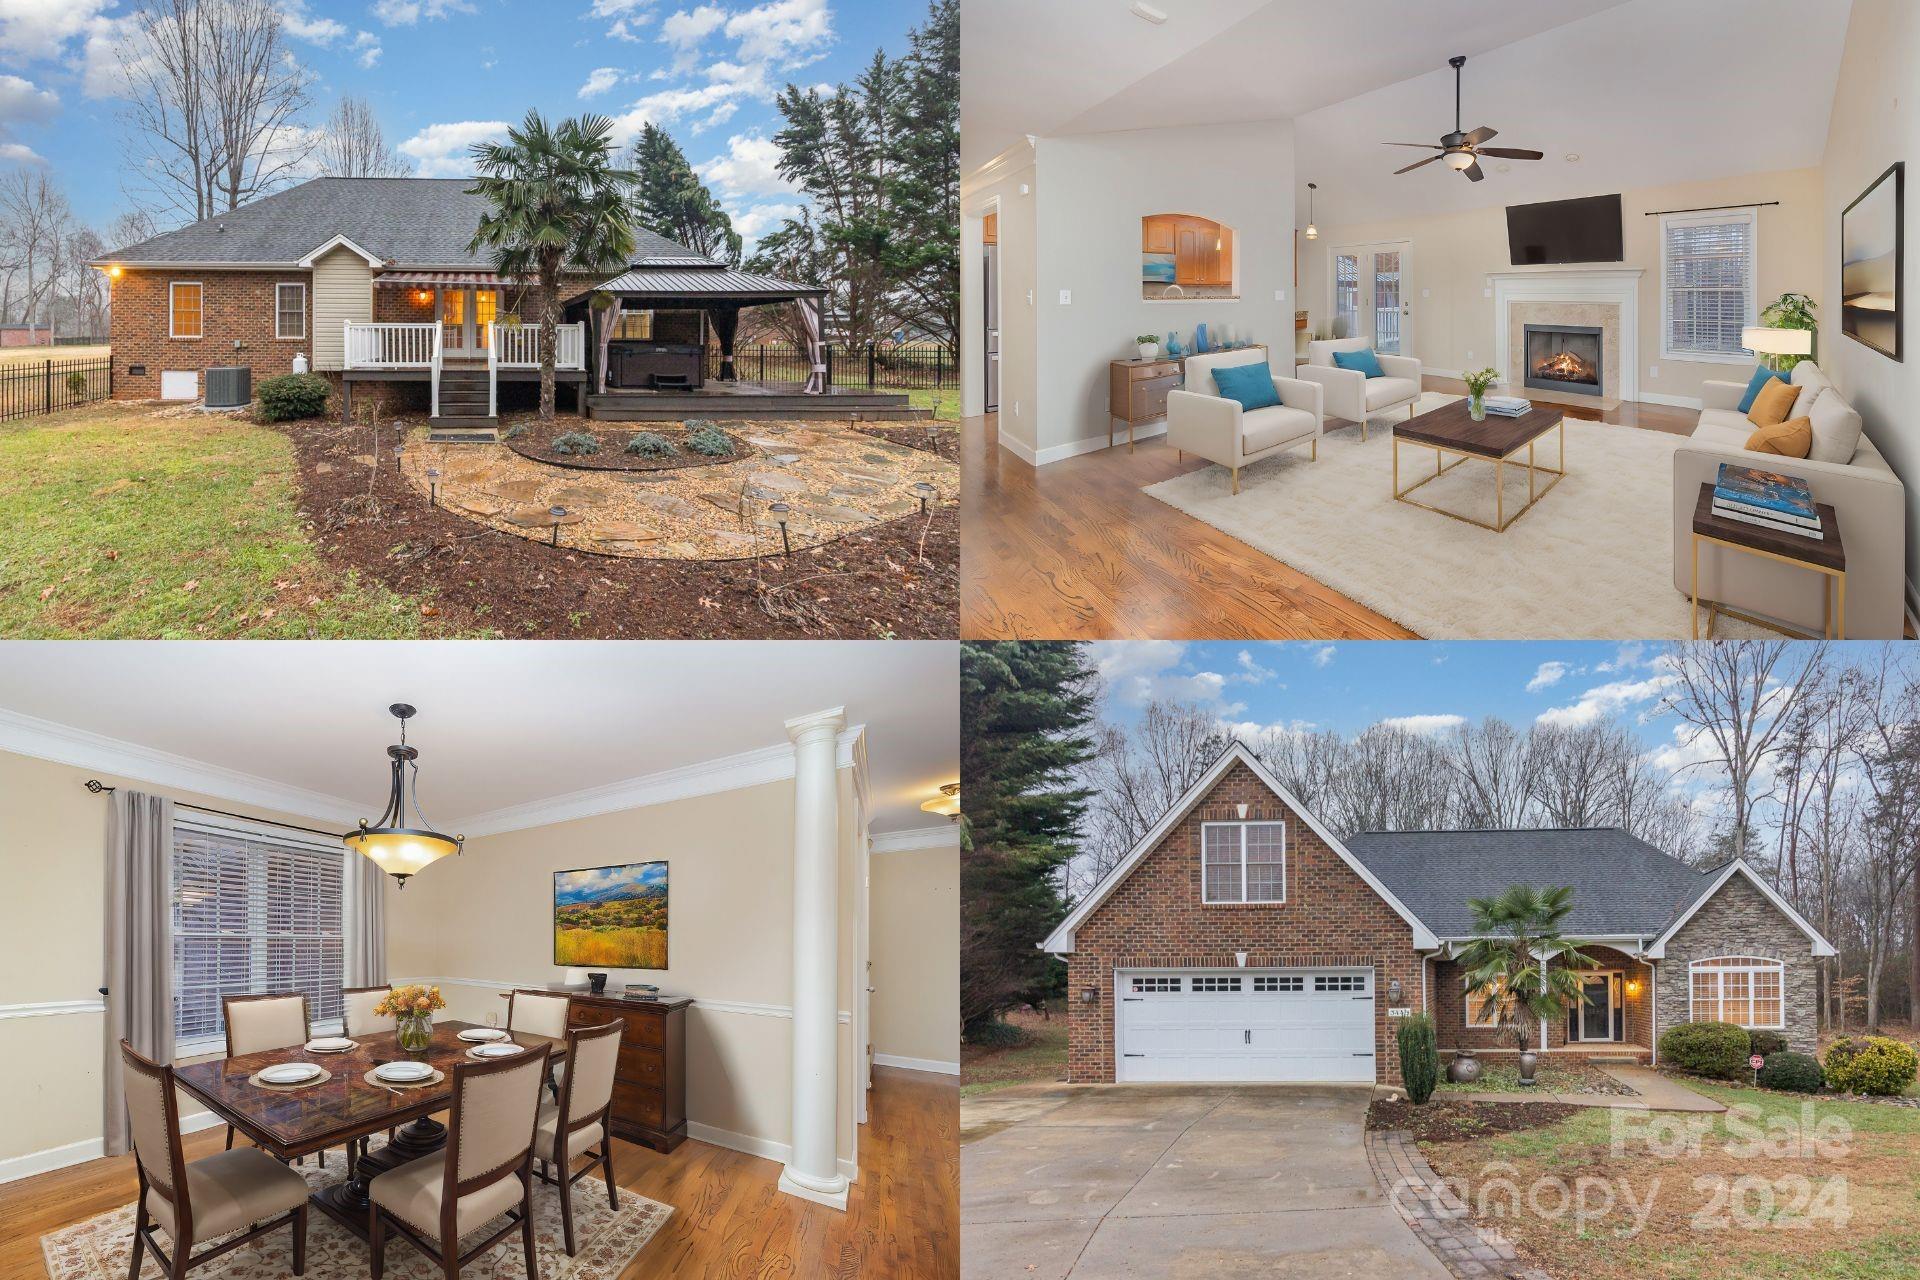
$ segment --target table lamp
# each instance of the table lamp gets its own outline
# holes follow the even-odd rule
[[[1783,355],[1811,356],[1813,350],[1814,333],[1810,330],[1763,327],[1745,327],[1742,331],[1742,346],[1762,356],[1770,368],[1777,366],[1773,357]]]

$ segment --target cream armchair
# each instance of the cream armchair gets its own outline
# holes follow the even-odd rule
[[[1315,382],[1325,389],[1325,415],[1360,423],[1362,440],[1366,440],[1368,416],[1406,408],[1410,419],[1421,392],[1421,364],[1414,357],[1378,354],[1377,358],[1387,377],[1370,379],[1358,371],[1339,368],[1333,361],[1333,353],[1371,349],[1366,338],[1348,338],[1308,342],[1308,363],[1297,371],[1300,378]]]
[[[1302,443],[1309,444],[1315,461],[1324,416],[1322,388],[1315,383],[1276,375],[1272,379],[1282,404],[1248,411],[1239,402],[1220,396],[1212,375],[1214,369],[1267,363],[1264,348],[1191,356],[1185,361],[1185,389],[1168,393],[1168,441],[1182,452],[1193,452],[1232,471],[1232,493],[1239,494],[1239,469]]]

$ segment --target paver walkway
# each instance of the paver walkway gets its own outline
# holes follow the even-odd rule
[[[1523,1263],[1509,1242],[1495,1229],[1474,1227],[1468,1208],[1429,1165],[1410,1135],[1403,1131],[1369,1131],[1366,1136],[1367,1155],[1376,1177],[1403,1220],[1457,1280],[1479,1280],[1498,1277],[1504,1280],[1552,1280],[1546,1272]]]

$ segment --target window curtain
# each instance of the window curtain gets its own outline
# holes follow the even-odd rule
[[[119,1042],[124,1038],[136,1050],[156,1062],[170,1063],[174,1052],[172,993],[172,940],[170,864],[174,809],[172,800],[120,787],[110,796],[105,845],[105,1002],[103,1139],[105,1155],[124,1154],[130,1145]]]
[[[344,874],[342,883],[344,948],[343,965],[343,985],[350,988],[380,985],[388,982],[384,903],[384,873],[367,857],[351,849],[344,849]]]

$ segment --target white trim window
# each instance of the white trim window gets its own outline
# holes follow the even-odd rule
[[[339,1019],[344,954],[343,901],[344,859],[341,850],[303,841],[291,834],[177,819],[173,839],[171,884],[173,919],[173,1009],[177,1054],[220,1048],[224,1034],[222,1000],[224,996],[276,992],[303,992],[315,1026]]]
[[[1757,324],[1755,281],[1757,257],[1757,210],[1747,209],[1697,214],[1670,214],[1661,216],[1662,306],[1661,353],[1666,359],[1751,364],[1755,357],[1741,345],[1742,328]]]
[[[1286,835],[1284,822],[1202,823],[1202,884],[1204,904],[1280,904],[1286,900]]]
[[[194,340],[203,337],[203,285],[196,281],[170,281],[168,286],[169,306],[169,338],[179,340]]]
[[[1690,1021],[1725,1021],[1749,1029],[1784,1029],[1784,961],[1748,956],[1730,956],[1699,959],[1689,963]]]
[[[306,285],[302,282],[282,282],[275,285],[275,339],[286,340],[304,339],[306,335]]]
[[[1468,988],[1463,993],[1464,1027],[1472,1029],[1498,1029],[1501,1025],[1502,1015],[1512,1013],[1513,999],[1505,993],[1503,979],[1495,979],[1495,995],[1489,997],[1484,992]]]

